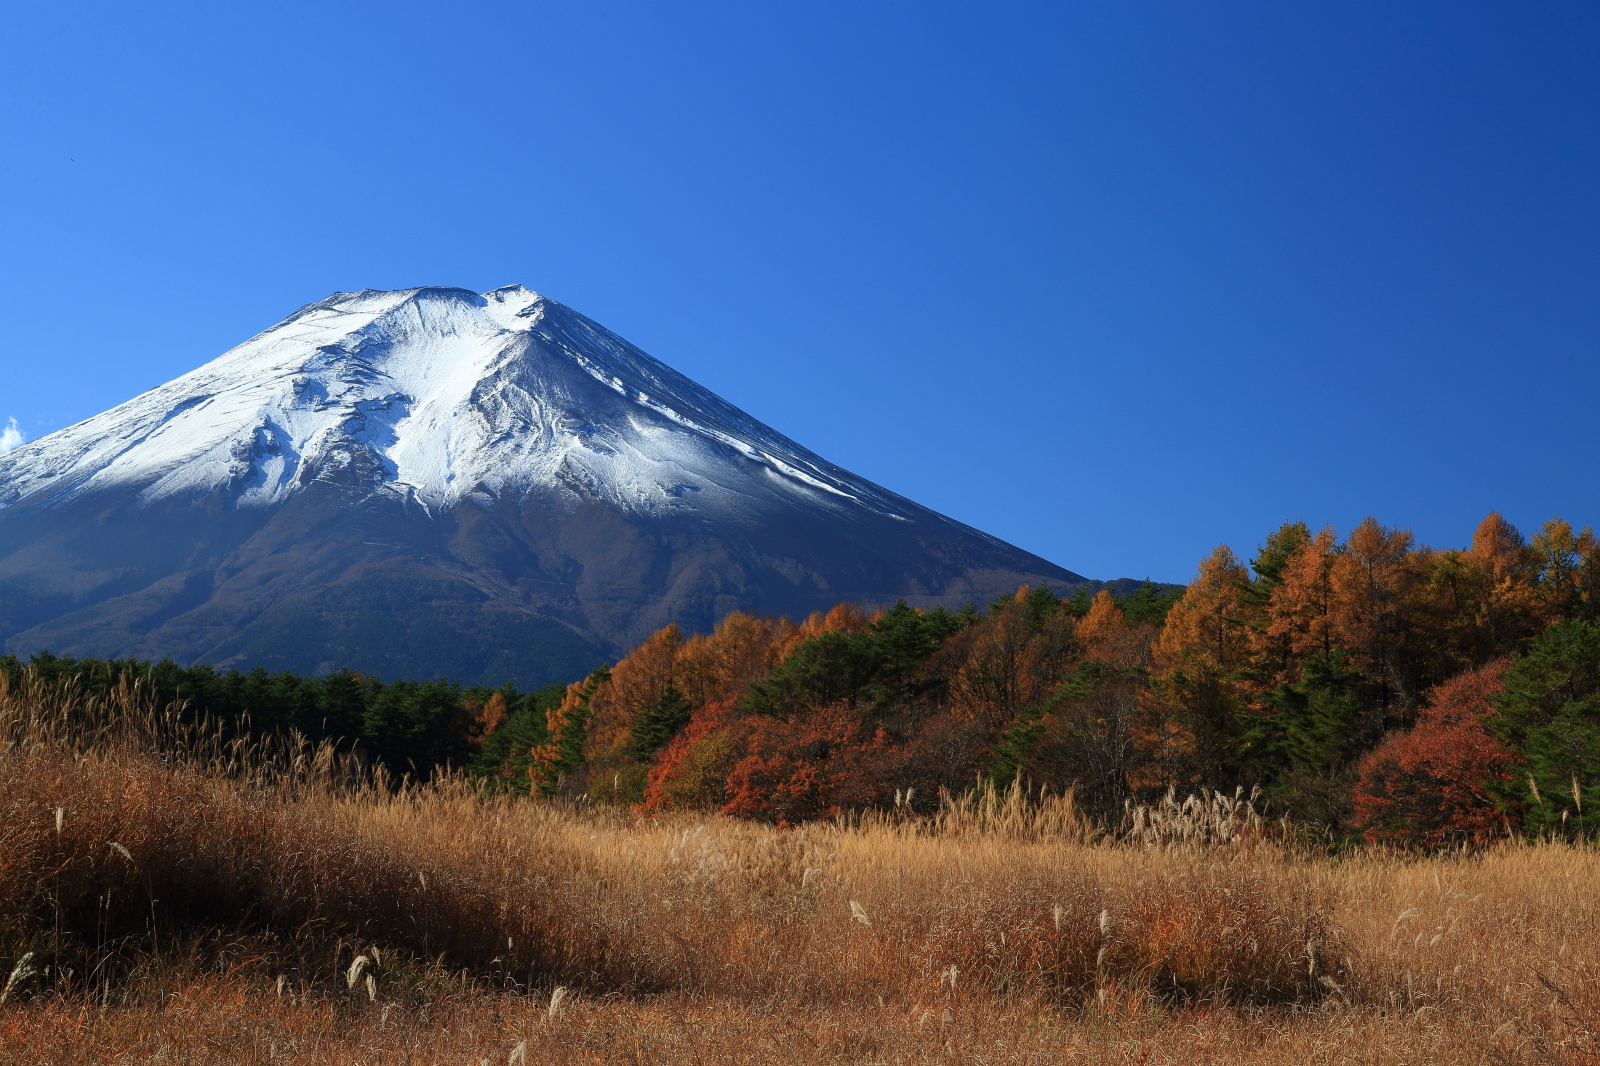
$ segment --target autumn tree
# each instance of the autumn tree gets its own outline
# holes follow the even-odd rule
[[[1158,690],[1166,705],[1167,716],[1184,738],[1171,757],[1165,774],[1173,784],[1186,789],[1232,787],[1241,778],[1236,753],[1250,697],[1245,678],[1255,652],[1255,639],[1246,621],[1248,610],[1245,595],[1250,586],[1248,570],[1225,544],[1202,561],[1196,578],[1166,616],[1153,653]]]
[[[1525,544],[1519,531],[1497,513],[1491,513],[1477,526],[1470,549],[1439,552],[1432,561],[1425,592],[1427,616],[1418,623],[1419,638],[1434,645],[1428,669],[1439,679],[1507,655],[1519,648],[1551,618],[1560,614],[1537,590],[1539,563],[1536,551]],[[1564,584],[1567,575],[1558,556],[1555,585]]]
[[[678,651],[675,669],[675,683],[691,706],[696,707],[741,694],[752,683],[764,679],[801,639],[800,628],[786,618],[762,617],[734,610],[725,616],[709,634],[696,634],[687,639]]]
[[[1248,666],[1253,647],[1245,620],[1244,592],[1249,583],[1248,571],[1227,545],[1220,545],[1201,563],[1196,577],[1167,614],[1155,648],[1156,660],[1163,671],[1203,660],[1223,673],[1231,674]]]
[[[1552,517],[1531,540],[1529,547],[1529,560],[1537,593],[1548,618],[1572,617],[1593,620],[1600,609],[1600,553],[1596,551],[1596,536],[1590,527],[1575,533],[1571,524],[1558,517]]]
[[[826,612],[813,612],[798,628],[795,639],[801,642],[827,633],[864,634],[870,629],[872,620],[859,604],[846,601],[835,605]],[[784,649],[784,654],[792,653],[792,645]]]
[[[1047,698],[1078,649],[1076,633],[1081,623],[1057,607],[1041,612],[1025,585],[1013,596],[998,603],[983,622],[958,630],[939,653],[943,668],[948,670],[950,698],[954,711],[982,722],[995,733],[1008,728],[1025,709]],[[1108,593],[1101,592],[1107,609],[1122,617]]]
[[[1478,636],[1471,653],[1474,666],[1515,650],[1540,627],[1539,604],[1534,591],[1535,563],[1521,533],[1498,513],[1492,512],[1477,527],[1468,555],[1475,569],[1478,587],[1476,620]]]
[[[728,800],[724,813],[789,825],[819,818],[831,818],[846,810],[886,806],[894,788],[894,748],[886,731],[847,704],[836,704],[793,718],[758,717],[751,720],[742,745],[742,756],[729,771],[727,781]]]
[[[1369,516],[1350,533],[1343,550],[1335,555],[1330,566],[1333,590],[1327,626],[1333,645],[1343,649],[1369,689],[1366,713],[1356,727],[1366,731],[1368,744],[1375,741],[1389,725],[1408,725],[1418,690],[1416,590],[1428,563],[1428,552],[1417,552],[1411,531],[1384,527]],[[1324,662],[1332,648],[1323,648]]]
[[[1329,654],[1335,646],[1335,567],[1340,545],[1332,528],[1328,527],[1308,539],[1281,564],[1278,578],[1266,607],[1263,634],[1269,643],[1281,646],[1286,657],[1281,674],[1271,680],[1280,683],[1290,675],[1299,659],[1313,653]]]
[[[471,718],[467,733],[468,742],[481,751],[485,738],[498,730],[510,716],[505,692],[497,692],[491,694],[487,700],[480,700],[470,694],[463,701],[463,708]]]
[[[552,797],[570,779],[574,778],[584,766],[591,701],[595,694],[612,676],[609,666],[600,666],[582,682],[570,685],[561,704],[547,713],[547,741],[530,753],[529,776],[532,790],[541,797]]]
[[[719,810],[728,802],[727,779],[729,773],[743,756],[744,735],[748,727],[734,697],[723,697],[694,709],[686,726],[678,732],[658,754],[649,772],[644,798],[636,808],[640,813],[651,814],[672,810]]]
[[[1274,593],[1283,582],[1285,567],[1312,538],[1306,523],[1296,521],[1285,524],[1268,536],[1249,566],[1255,576],[1240,587],[1238,604],[1241,619],[1251,635],[1253,647],[1249,663],[1242,675],[1253,692],[1269,692],[1290,675],[1295,658],[1292,626],[1271,627],[1276,618],[1271,608]]]
[[[612,803],[637,802],[642,796],[648,770],[646,759],[637,754],[634,734],[637,721],[659,709],[664,693],[673,686],[683,636],[677,625],[668,625],[644,640],[611,669],[610,676],[597,686],[589,697],[583,757],[590,799]]]
[[[1354,795],[1354,823],[1371,842],[1440,847],[1463,841],[1480,844],[1508,832],[1515,809],[1503,807],[1499,795],[1518,775],[1518,758],[1491,735],[1484,724],[1496,714],[1494,702],[1501,695],[1510,659],[1501,659],[1453,678],[1435,690],[1411,729],[1389,733],[1381,745],[1361,758]]]
[[[479,754],[471,765],[471,770],[490,787],[524,795],[529,793],[533,783],[529,773],[534,754],[548,743],[548,714],[560,706],[566,696],[566,686],[551,684],[526,695],[515,695],[508,685],[493,694],[483,710],[484,723]],[[505,709],[505,719],[494,725],[496,698]]]

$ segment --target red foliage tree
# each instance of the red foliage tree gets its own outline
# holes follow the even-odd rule
[[[1512,779],[1518,759],[1485,731],[1482,719],[1494,713],[1492,702],[1501,690],[1509,660],[1502,659],[1460,675],[1438,687],[1411,730],[1392,733],[1360,762],[1354,798],[1355,820],[1368,841],[1438,846],[1465,840],[1479,844],[1507,832],[1508,816],[1493,794],[1492,785]]]
[[[745,754],[729,773],[726,814],[792,825],[809,820],[834,817],[846,811],[889,806],[899,793],[913,808],[927,810],[938,804],[939,790],[969,784],[987,753],[986,735],[979,724],[942,713],[929,716],[907,738],[893,738],[878,722],[842,703],[791,719],[763,718],[750,720],[743,747]]]
[[[726,776],[741,754],[745,719],[737,710],[737,698],[731,696],[709,702],[693,712],[689,722],[660,753],[650,771],[644,799],[634,809],[643,815],[671,809],[704,809],[720,807],[726,802]]]
[[[723,809],[727,814],[776,822],[783,826],[836,815],[844,810],[882,805],[892,794],[892,767],[895,753],[886,733],[849,706],[836,704],[790,720],[764,717],[752,721],[743,756],[728,776],[729,803]]]

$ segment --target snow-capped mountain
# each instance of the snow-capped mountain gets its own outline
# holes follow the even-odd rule
[[[31,498],[60,503],[107,488],[138,486],[140,502],[224,495],[240,508],[277,504],[324,474],[351,468],[370,470],[374,490],[412,499],[429,511],[454,507],[464,498],[577,481],[622,510],[647,515],[680,508],[688,491],[709,491],[696,510],[735,509],[751,478],[772,488],[893,513],[893,496],[827,463],[597,325],[518,285],[482,295],[439,289],[339,294],[311,306],[189,374],[0,459],[0,509]]]
[[[0,641],[20,649],[319,669],[345,664],[378,671],[534,679],[575,671],[669,621],[702,630],[733,608],[799,613],[849,598],[870,602],[978,600],[1025,581],[1072,585],[1084,579],[852,475],[767,427],[578,313],[517,285],[481,294],[446,288],[341,293],[311,305],[198,369],[97,416],[0,455]]]

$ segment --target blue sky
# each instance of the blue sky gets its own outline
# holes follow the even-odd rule
[[[1600,7],[1586,3],[586,4],[302,3],[5,5],[0,16],[0,412],[30,439],[102,410],[198,365],[305,304],[342,289],[524,284],[576,307],[815,451],[885,486],[1090,576],[1184,580],[1219,541],[1245,554],[1286,518],[1347,530],[1368,513],[1438,546],[1461,545],[1490,508],[1530,531],[1551,514],[1600,525]]]

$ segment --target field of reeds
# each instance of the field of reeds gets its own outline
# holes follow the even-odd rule
[[[97,701],[26,689],[0,693],[0,1061],[24,1063],[441,1063],[1584,1062],[1600,1058],[1600,862],[1586,845],[1517,842],[1441,855],[1327,850],[1255,815],[1246,798],[1211,796],[1140,811],[1112,832],[1087,823],[1066,796],[948,796],[935,816],[888,813],[782,830],[710,815],[637,819],[623,811],[484,795],[448,775],[422,786],[372,773],[324,748],[246,740],[149,705],[127,688]]]

